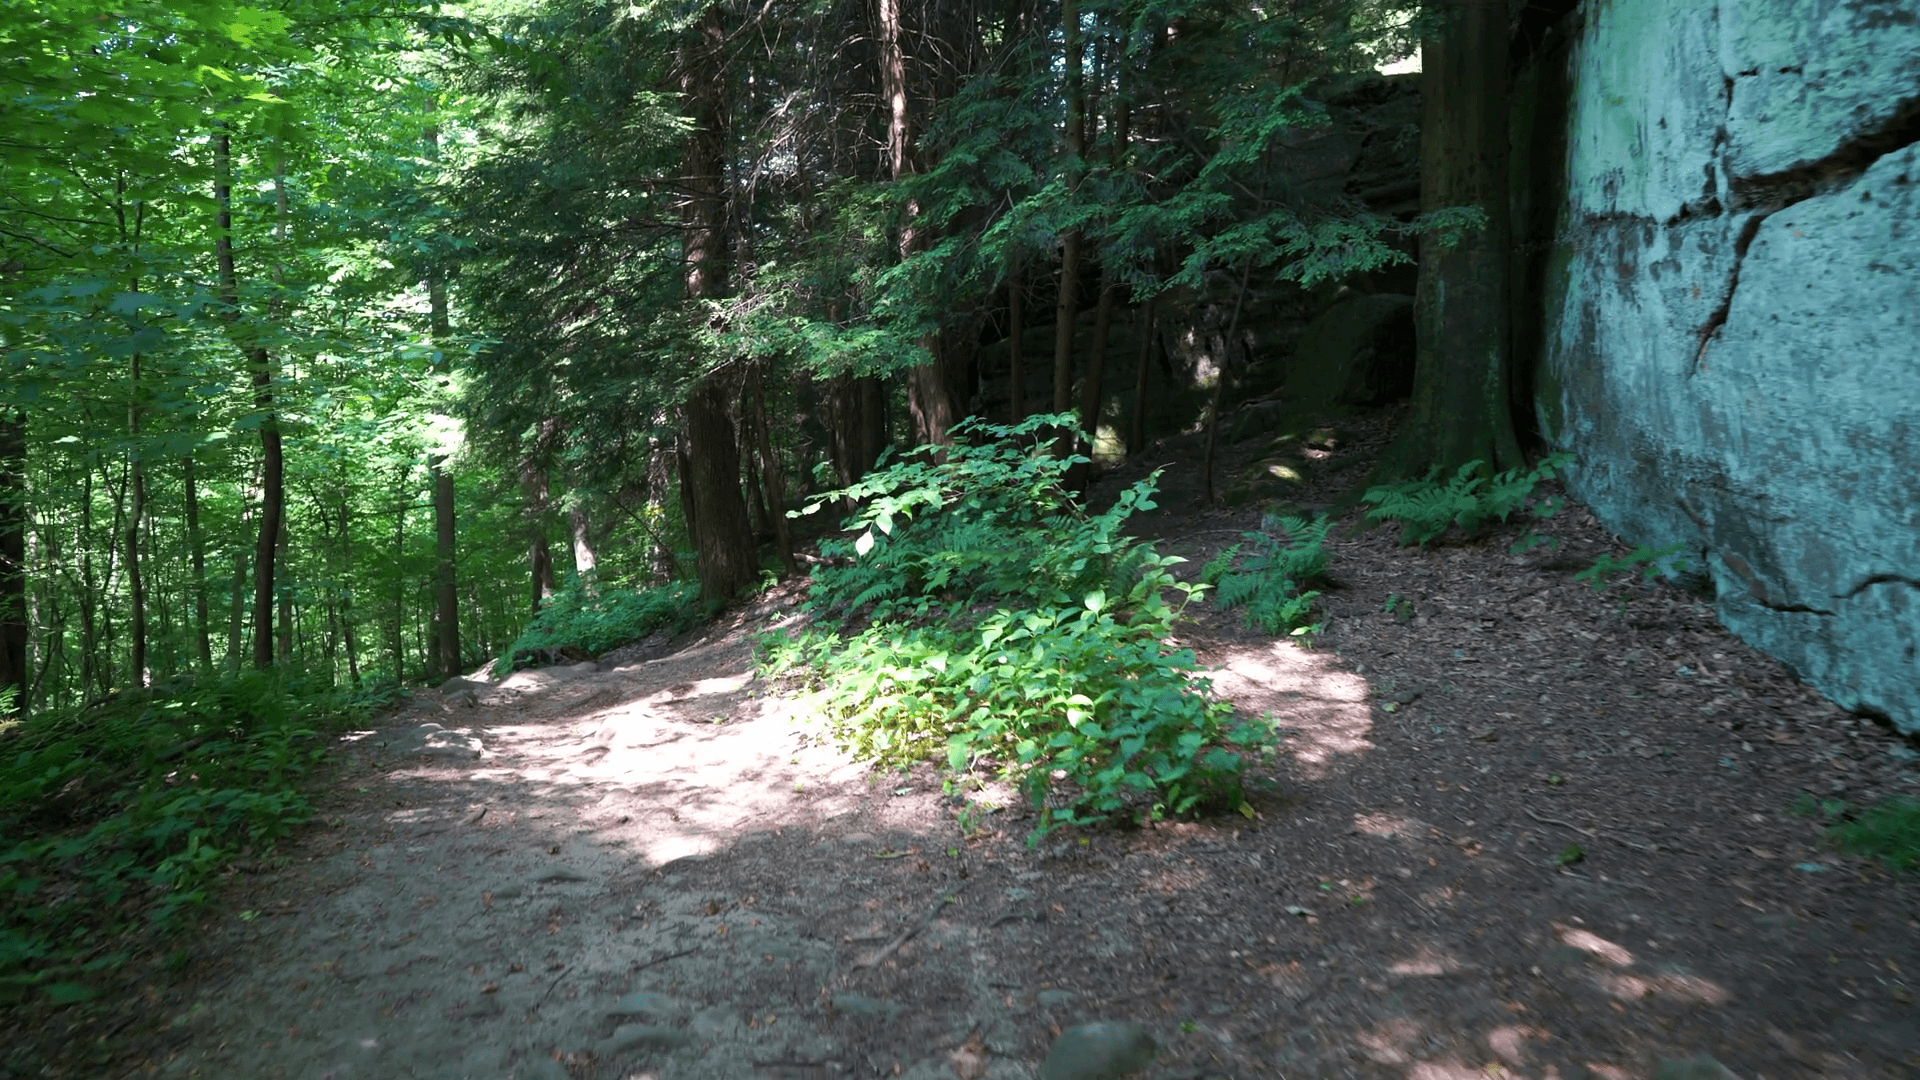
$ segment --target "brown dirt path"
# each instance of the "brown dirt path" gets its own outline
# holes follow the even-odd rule
[[[965,836],[932,774],[870,776],[811,739],[773,688],[753,679],[746,628],[789,616],[791,589],[665,657],[605,672],[525,674],[476,703],[430,700],[343,746],[327,822],[294,845],[287,870],[238,882],[200,940],[187,979],[155,982],[114,1066],[74,1075],[228,1078],[663,1078],[1031,1077],[1055,1032],[1083,1018],[1137,1020],[1163,1047],[1148,1077],[1608,1078],[1713,1076],[1701,1054],[1743,1078],[1920,1076],[1920,885],[1820,847],[1815,824],[1786,812],[1801,792],[1852,799],[1920,790],[1907,748],[1876,725],[1841,713],[1718,628],[1702,602],[1665,586],[1599,597],[1571,576],[1614,542],[1577,509],[1551,523],[1562,548],[1511,556],[1505,538],[1429,551],[1398,550],[1386,530],[1336,540],[1329,630],[1311,651],[1244,631],[1233,616],[1204,609],[1188,636],[1237,706],[1274,715],[1289,737],[1252,818],[1057,834],[1033,851],[1017,805]],[[1195,506],[1192,471],[1173,470],[1161,510],[1141,524],[1196,568],[1260,516]],[[1281,448],[1307,477],[1288,497],[1321,505],[1385,437],[1391,415],[1351,421],[1347,432]],[[1269,447],[1240,447],[1222,471],[1258,468]]]

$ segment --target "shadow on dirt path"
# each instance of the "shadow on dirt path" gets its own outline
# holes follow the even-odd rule
[[[152,987],[146,1007],[157,1019],[110,1074],[215,1080],[389,1078],[823,1080],[836,1077],[1031,1078],[1059,1031],[1087,1018],[1135,1021],[1160,1043],[1147,1077],[1605,1078],[1920,1077],[1920,891],[1872,863],[1824,850],[1814,823],[1787,812],[1794,798],[1919,793],[1909,751],[1880,727],[1838,711],[1720,629],[1702,602],[1663,586],[1598,596],[1571,577],[1615,542],[1578,511],[1554,522],[1559,551],[1510,555],[1505,539],[1408,552],[1381,530],[1335,541],[1326,633],[1311,651],[1245,631],[1231,615],[1203,609],[1183,640],[1216,668],[1215,686],[1248,714],[1270,714],[1287,737],[1248,818],[1058,833],[1029,850],[1030,816],[1013,804],[963,832],[932,773],[868,775],[793,723],[795,706],[752,675],[750,629],[790,617],[796,590],[774,594],[726,629],[663,658],[606,671],[550,670],[427,702],[342,745],[328,820],[290,849],[291,867],[237,884],[199,942],[188,980]],[[1195,476],[1174,469],[1150,531],[1196,566],[1259,522],[1259,512],[1194,506]],[[1315,445],[1326,459],[1379,445],[1384,421]],[[1338,480],[1333,472],[1294,498],[1324,506]],[[1244,450],[1226,468],[1259,467]]]

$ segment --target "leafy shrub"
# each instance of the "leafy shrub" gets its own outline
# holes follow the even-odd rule
[[[643,591],[600,588],[576,580],[557,590],[495,666],[496,674],[509,674],[517,656],[570,646],[597,654],[646,636],[669,626],[677,632],[689,628],[702,615],[697,584],[679,581]]]
[[[1894,872],[1920,871],[1920,800],[1899,796],[1891,797],[1863,810],[1852,811],[1839,799],[1818,803],[1804,794],[1793,809],[1805,816],[1821,816],[1836,822],[1825,830],[1827,841],[1837,849],[1853,854],[1880,858]]]
[[[1688,560],[1670,558],[1685,548],[1685,544],[1674,544],[1657,550],[1644,545],[1622,556],[1602,555],[1591,567],[1574,575],[1574,580],[1586,582],[1597,592],[1602,592],[1617,581],[1620,575],[1630,575],[1638,567],[1643,581],[1651,582],[1661,575],[1664,568],[1683,572],[1691,566]],[[1670,560],[1663,565],[1663,560]]]
[[[32,989],[54,1003],[87,997],[83,978],[122,959],[101,943],[140,920],[165,929],[176,911],[204,903],[212,879],[239,856],[265,857],[311,810],[297,783],[325,753],[316,734],[366,714],[344,695],[299,686],[285,677],[250,672],[207,682],[121,695],[99,706],[39,714],[0,735],[0,859],[0,996],[15,998]]]
[[[1216,597],[1223,608],[1244,607],[1247,625],[1276,636],[1284,634],[1309,639],[1320,630],[1322,625],[1311,621],[1317,590],[1301,592],[1301,585],[1323,576],[1330,561],[1324,545],[1332,527],[1331,521],[1323,516],[1310,521],[1295,516],[1268,520],[1261,531],[1244,533],[1247,543],[1231,547],[1203,568],[1202,580],[1217,587]]]
[[[1457,526],[1468,535],[1475,534],[1492,521],[1506,521],[1515,513],[1528,507],[1535,487],[1542,481],[1551,479],[1573,462],[1572,454],[1561,452],[1548,456],[1530,470],[1512,469],[1490,477],[1483,475],[1484,462],[1476,461],[1463,465],[1449,482],[1441,483],[1437,466],[1424,479],[1372,487],[1360,498],[1375,507],[1365,515],[1369,521],[1396,521],[1402,523],[1401,545],[1427,545]],[[1549,517],[1560,508],[1560,500],[1544,500],[1531,507],[1536,517]]]
[[[1230,706],[1214,698],[1193,654],[1164,644],[1186,604],[1207,586],[1177,582],[1167,568],[1181,561],[1124,536],[1119,528],[1134,509],[1151,509],[1152,480],[1136,484],[1107,512],[1089,516],[1066,498],[1062,483],[1075,458],[1057,458],[1033,440],[1049,428],[1071,426],[1071,416],[1037,416],[1010,428],[969,421],[956,428],[957,446],[916,451],[852,488],[821,497],[870,500],[847,523],[855,563],[816,569],[811,605],[819,622],[809,635],[765,638],[762,652],[772,664],[807,665],[816,679],[815,705],[842,745],[883,766],[940,760],[955,774],[991,766],[1044,808],[1030,843],[1055,828],[1131,811],[1152,818],[1217,805],[1245,805],[1240,782],[1247,760],[1270,746],[1271,730],[1259,723],[1235,723]],[[856,615],[867,623],[858,633],[848,629]]]

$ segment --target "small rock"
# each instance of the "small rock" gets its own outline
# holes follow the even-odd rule
[[[589,660],[576,663],[572,665],[572,670],[580,674],[597,673],[600,669],[598,662]]]
[[[1124,1022],[1097,1021],[1068,1028],[1055,1041],[1039,1073],[1039,1080],[1112,1080],[1142,1070],[1152,1063],[1158,1051],[1157,1045],[1145,1029],[1138,1025]]]
[[[1655,1080],[1739,1080],[1738,1076],[1713,1057],[1705,1055],[1687,1059],[1663,1059],[1656,1064]]]
[[[479,692],[487,688],[485,684],[457,676],[449,679],[440,686],[439,691],[443,696],[452,697],[465,693],[470,694]]]
[[[601,1057],[634,1050],[648,1050],[671,1051],[689,1044],[693,1037],[682,1029],[648,1024],[627,1024],[616,1027],[612,1035],[600,1043],[598,1052]]]
[[[1036,1002],[1043,1007],[1051,1007],[1067,1004],[1073,1001],[1077,996],[1074,991],[1059,989],[1041,990],[1036,996]]]

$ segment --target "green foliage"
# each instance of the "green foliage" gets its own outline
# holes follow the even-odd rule
[[[1317,590],[1302,592],[1300,586],[1323,576],[1330,560],[1324,545],[1333,523],[1323,515],[1311,521],[1294,516],[1268,520],[1261,531],[1245,533],[1246,544],[1231,547],[1203,568],[1202,581],[1217,586],[1217,600],[1223,608],[1243,607],[1247,625],[1273,635],[1285,634],[1309,641],[1323,626],[1311,620]]]
[[[1574,580],[1586,582],[1597,592],[1603,592],[1610,586],[1618,583],[1622,574],[1630,578],[1636,568],[1640,568],[1640,578],[1646,582],[1652,582],[1665,572],[1684,571],[1691,565],[1688,560],[1671,558],[1686,547],[1683,543],[1656,549],[1643,545],[1622,556],[1602,555],[1591,567],[1574,575]]]
[[[87,974],[117,965],[122,956],[108,946],[115,934],[141,925],[170,930],[175,912],[205,903],[212,880],[237,858],[263,859],[311,810],[297,783],[325,753],[316,736],[365,713],[347,698],[267,675],[251,673],[202,684],[183,684],[169,690],[126,694],[95,707],[45,712],[0,733],[0,833],[10,839],[0,850],[0,994],[37,988],[49,1002],[81,1000]]]
[[[1899,796],[1887,798],[1864,810],[1853,811],[1841,800],[1816,801],[1804,793],[1792,808],[1803,816],[1818,816],[1833,822],[1824,833],[1829,844],[1847,853],[1878,858],[1898,874],[1920,869],[1920,800]]]
[[[1553,477],[1572,463],[1572,454],[1561,452],[1549,456],[1529,470],[1513,469],[1489,477],[1484,474],[1484,462],[1476,461],[1464,464],[1448,482],[1440,482],[1437,466],[1423,479],[1372,487],[1360,498],[1375,507],[1366,514],[1368,521],[1399,521],[1402,526],[1401,544],[1425,546],[1457,526],[1471,536],[1493,521],[1505,521],[1518,511],[1529,508],[1535,517],[1549,517],[1559,509],[1559,501],[1549,499],[1530,504],[1536,485]]]
[[[508,674],[514,666],[514,658],[541,650],[572,646],[596,655],[669,627],[680,633],[694,624],[703,614],[697,583],[677,582],[641,591],[601,588],[576,580],[557,590],[495,665],[496,674]]]
[[[821,622],[807,635],[763,638],[763,655],[772,667],[807,666],[815,679],[814,704],[842,745],[883,766],[939,759],[956,777],[986,766],[1018,785],[1043,811],[1030,843],[1055,828],[1129,812],[1152,818],[1244,802],[1240,779],[1247,762],[1270,746],[1271,732],[1263,723],[1236,722],[1230,706],[1214,698],[1191,651],[1165,645],[1184,606],[1207,586],[1178,582],[1168,570],[1180,561],[1124,536],[1119,527],[1134,510],[1151,508],[1151,481],[1134,486],[1107,513],[1087,515],[1060,488],[1073,458],[1055,458],[1035,437],[1072,421],[1062,415],[1035,417],[1013,428],[968,422],[954,447],[911,454],[848,490],[821,497],[867,500],[848,522],[857,563],[816,570],[811,606]],[[864,616],[865,628],[850,630],[853,617]]]

